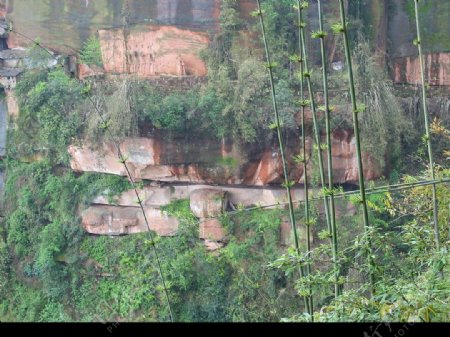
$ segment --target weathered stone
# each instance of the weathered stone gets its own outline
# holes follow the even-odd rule
[[[200,222],[199,231],[199,235],[200,239],[206,239],[211,241],[220,242],[224,241],[226,238],[226,232],[222,225],[218,219],[214,218],[215,219],[209,219],[203,220]]]
[[[150,226],[151,230],[155,231],[159,236],[175,236],[178,230],[179,222],[177,218],[170,216],[165,212],[158,209],[149,208],[145,208],[146,216]]]
[[[205,238],[204,242],[206,249],[210,251],[215,251],[223,247],[224,247],[225,244],[221,242],[213,241],[206,239]]]
[[[100,30],[99,32],[103,63],[106,72],[119,74],[126,73],[135,74],[141,77],[151,77],[163,75],[170,75],[182,77],[190,75],[201,76],[206,76],[206,65],[199,55],[200,51],[208,46],[209,40],[208,36],[204,33],[168,26],[146,25],[126,32],[122,29]]]
[[[14,90],[9,89],[5,89],[6,99],[8,111],[8,114],[10,117],[17,118],[19,114],[19,108],[17,98],[14,92]]]
[[[245,176],[250,178],[244,180],[244,184],[253,185],[265,185],[271,183],[280,183],[280,179],[282,175],[282,164],[281,157],[278,151],[268,150],[262,154],[261,159],[257,165],[253,165],[249,167],[249,171]]]
[[[163,187],[157,186],[147,186],[138,190],[139,199],[142,201],[144,206],[149,207],[158,208],[169,204],[173,201],[180,199],[185,199],[189,198],[188,190],[187,186],[177,186],[171,187],[167,186]],[[137,197],[134,190],[128,190],[116,197],[110,202],[107,196],[101,195],[93,199],[92,203],[97,204],[102,204],[106,205],[110,204],[114,204],[122,206],[137,206]]]
[[[141,209],[137,207],[100,206],[100,205],[88,207],[82,214],[82,224],[84,228],[88,233],[102,235],[123,235],[148,231]],[[166,213],[158,209],[149,208],[145,208],[145,213],[151,230],[155,231],[159,236],[174,236],[178,228],[178,219],[168,216]]]
[[[429,85],[442,86],[450,86],[450,53],[435,53],[425,55],[424,60],[425,80]],[[420,84],[421,82],[420,59],[416,56],[407,56],[409,57],[398,58],[394,60],[394,80],[396,83],[409,84]]]
[[[261,188],[230,186],[214,186],[214,190],[222,191],[227,194],[227,199],[235,208],[239,205],[247,207],[258,204],[258,205],[265,206],[281,203],[285,203],[287,199],[286,193],[284,188],[275,186],[271,187]],[[211,186],[199,184],[199,185],[148,186],[138,190],[139,197],[142,201],[144,206],[156,208],[167,205],[173,201],[181,199],[189,199],[190,195],[198,190],[206,189],[210,189]],[[111,203],[106,196],[107,191],[102,195],[96,197],[92,200],[92,204],[115,205],[137,207],[137,198],[134,190],[129,190],[116,197],[112,198]],[[304,191],[302,187],[295,187],[291,189],[292,200],[296,201],[304,199]]]
[[[94,234],[121,235],[130,233],[129,227],[137,226],[138,222],[136,208],[119,208],[111,206],[92,206],[82,213],[82,222],[83,226],[87,232]]]
[[[214,189],[200,189],[195,191],[190,194],[190,208],[192,212],[196,217],[201,218],[206,218],[213,217],[217,216],[221,214],[226,210],[227,204],[227,199],[226,192],[222,190]]]
[[[270,147],[263,150],[253,151],[252,156],[244,156],[242,151],[235,145],[224,146],[221,141],[215,140],[193,139],[187,142],[180,139],[166,140],[162,135],[151,138],[128,138],[120,144],[121,153],[126,157],[128,166],[134,179],[144,179],[171,182],[182,182],[235,185],[239,184],[264,186],[270,184],[281,184],[284,180],[279,152],[276,147]],[[126,171],[118,159],[117,150],[112,143],[104,142],[94,149],[88,143],[82,147],[70,146],[68,150],[71,156],[71,167],[75,170],[116,174],[126,176]],[[351,131],[342,130],[333,134],[332,143],[334,183],[358,183],[358,176],[356,150],[356,145]],[[292,156],[298,152],[299,144],[294,140],[286,146],[286,158],[288,158],[288,170],[290,179],[301,183],[303,179],[303,165],[292,162]],[[367,154],[363,154],[363,160],[364,174],[367,180],[375,179],[381,176],[382,168]],[[314,155],[311,138],[307,137],[307,150],[310,158]],[[232,165],[227,165],[225,159],[232,157],[236,162]],[[324,153],[324,163],[326,164],[326,153]],[[310,167],[313,162],[309,161]]]
[[[123,27],[123,16],[121,12],[126,4],[129,11],[127,17],[129,30],[135,29],[137,24],[145,22],[166,25],[170,25],[188,30],[192,30],[193,34],[197,32],[206,32],[218,28],[220,13],[221,0],[154,0],[150,1],[136,0],[86,0],[80,1],[66,0],[48,1],[24,0],[7,0],[4,9],[0,8],[0,13],[6,12],[9,20],[14,23],[14,28],[23,35],[36,39],[40,38],[42,44],[59,53],[73,53],[82,48],[83,44],[89,36],[94,36],[98,30],[107,27]],[[11,33],[8,40],[8,46],[28,46],[33,44],[22,35]]]
[[[101,67],[94,65],[78,64],[77,70],[78,78],[81,80],[83,80],[90,77],[97,77],[102,76],[104,75],[104,71]]]

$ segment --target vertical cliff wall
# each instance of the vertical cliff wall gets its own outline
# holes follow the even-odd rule
[[[80,48],[85,40],[99,30],[103,32],[103,46],[105,53],[107,71],[120,72],[125,69],[132,73],[137,73],[145,77],[161,74],[177,75],[182,74],[205,75],[204,65],[199,63],[196,54],[198,43],[205,44],[204,34],[219,27],[221,0],[128,0],[128,7],[125,0],[50,0],[46,1],[26,0],[0,0],[0,14],[5,13],[15,29],[32,38],[39,38],[43,44],[59,52],[74,53]],[[349,11],[365,34],[380,57],[380,63],[385,64],[387,58],[391,66],[393,78],[398,82],[415,83],[416,62],[412,59],[418,54],[412,42],[415,37],[414,14],[413,2],[405,0],[361,0],[356,2],[350,1]],[[422,3],[420,12],[423,30],[423,46],[426,53],[435,54],[446,54],[450,52],[450,43],[447,34],[450,30],[450,21],[447,16],[450,11],[450,0],[436,0]],[[160,47],[148,45],[159,35],[167,35],[172,28],[178,30],[176,38],[166,41],[179,46],[184,43],[186,48],[190,49],[194,45],[191,53],[183,59],[174,53],[155,60],[152,49]],[[433,84],[444,85],[448,84],[449,71],[445,61],[447,56],[438,55],[431,58],[429,78]],[[125,23],[131,27],[138,24],[148,28],[141,34],[131,33],[129,42],[125,43],[117,28],[123,27]],[[326,20],[333,23],[338,16],[336,1],[326,0],[324,4]],[[330,34],[327,38],[328,55],[331,61],[338,61],[340,57],[334,35]],[[8,41],[9,47],[26,46],[31,42],[16,34],[11,34]],[[239,6],[242,18],[248,18],[246,14],[254,8],[254,0],[239,0]],[[316,5],[313,1],[309,12],[311,28],[316,29]],[[318,41],[310,41],[312,49],[311,55],[313,60],[318,57]],[[444,60],[444,65],[439,70],[432,63],[435,59]],[[399,77],[395,71],[410,71],[404,77]],[[149,25],[156,27],[169,26],[158,32]],[[111,50],[117,48],[115,55],[111,55]],[[104,31],[113,29],[108,34]]]
[[[72,52],[78,50],[86,39],[100,29],[120,27],[126,22],[130,25],[142,24],[172,25],[180,28],[206,32],[217,27],[221,0],[128,0],[128,8],[125,4],[125,0],[50,0],[46,1],[26,0],[1,0],[8,19],[13,23],[15,29],[24,34],[33,38],[40,38],[43,44],[61,52]],[[9,40],[9,46],[26,45],[30,42],[17,35],[12,34]]]
[[[142,77],[150,77],[162,75],[188,76],[186,75],[201,76],[206,75],[206,65],[199,55],[201,50],[207,48],[209,39],[206,33],[177,28],[172,26],[142,25],[134,27],[130,30],[118,29],[100,30],[99,34],[104,68],[107,73],[127,73],[136,74]]]

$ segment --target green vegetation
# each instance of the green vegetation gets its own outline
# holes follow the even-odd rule
[[[450,285],[448,277],[442,279],[441,274],[449,275],[449,256],[445,249],[438,252],[435,250],[433,229],[427,226],[433,219],[433,213],[429,201],[431,190],[430,186],[411,189],[405,195],[401,193],[373,195],[369,196],[368,200],[373,228],[370,234],[371,244],[375,247],[373,259],[376,294],[368,300],[367,296],[370,286],[365,278],[360,277],[370,267],[364,257],[368,243],[368,236],[357,223],[351,230],[347,225],[338,237],[342,247],[346,247],[340,257],[340,263],[348,272],[345,278],[341,279],[344,291],[342,295],[317,309],[314,314],[315,321],[325,322],[334,321],[403,321],[416,322],[449,321],[448,296],[450,292]],[[314,293],[323,296],[324,286],[331,283],[330,274],[318,272],[307,281],[298,280],[296,288],[301,292],[306,292],[309,284],[313,285]],[[439,186],[437,192],[441,207],[448,204],[450,190],[448,184]],[[284,255],[273,263],[274,267],[288,271],[292,266],[292,256]],[[327,254],[327,247],[318,247],[312,254],[313,263],[319,263]],[[310,317],[306,313],[287,318],[286,321],[309,321]],[[449,234],[448,226],[439,226],[442,237]],[[450,173],[449,169],[438,172],[439,178],[448,177]],[[438,220],[448,222],[448,212]],[[341,223],[351,222],[355,220],[343,218]],[[405,177],[405,181],[415,180],[418,178]]]
[[[424,139],[427,144],[427,148],[429,163],[430,176],[432,180],[435,180],[435,165],[433,155],[432,146],[432,142],[430,136],[430,126],[428,120],[428,110],[426,93],[425,70],[422,48],[422,44],[420,24],[419,11],[419,5],[418,7],[419,0],[415,0],[415,17],[417,33],[417,39],[413,42],[417,45],[419,54],[420,62],[421,81],[422,93],[422,110],[424,118],[425,132]],[[436,185],[432,184],[433,206],[433,220],[435,235],[435,240],[436,248],[439,252],[440,247],[440,243],[438,217],[438,203],[437,196]]]
[[[329,203],[330,216],[331,240],[332,250],[333,266],[335,270],[335,299],[340,295],[339,278],[339,266],[337,260],[338,251],[337,230],[334,194],[333,190],[334,186],[333,172],[332,153],[331,131],[330,120],[331,110],[329,101],[328,80],[327,72],[328,72],[325,42],[325,37],[327,34],[324,30],[322,7],[321,6],[321,1],[319,0],[318,4],[319,28],[321,33],[314,34],[320,38],[321,48],[322,70],[324,98],[326,133],[327,162],[328,174],[328,190],[331,192],[328,199]]]
[[[373,296],[375,279],[373,271],[374,267],[372,253],[372,247],[370,235],[372,229],[369,221],[369,217],[365,191],[365,183],[362,159],[362,155],[359,126],[358,113],[362,111],[357,105],[357,101],[356,96],[352,62],[349,39],[343,0],[339,0],[340,10],[340,15],[341,19],[340,23],[341,27],[339,30],[343,35],[347,68],[349,80],[349,85],[352,111],[353,129],[355,138],[358,169],[358,180],[360,192],[360,202],[362,206],[364,226],[367,234],[368,243],[366,247],[366,253],[368,261],[368,271],[370,278],[370,291]]]
[[[14,133],[14,139],[9,141],[10,152],[15,156],[30,156],[37,153],[45,153],[54,164],[64,163],[68,161],[67,147],[75,137],[79,134],[81,129],[80,100],[82,100],[83,88],[76,80],[70,78],[61,70],[37,70],[27,72],[17,86],[16,90],[21,111],[18,122],[19,132]]]
[[[130,187],[123,177],[86,174],[76,177],[70,172],[57,175],[47,161],[38,161],[31,164],[7,161],[8,177],[6,188],[6,199],[14,202],[6,206],[6,220],[2,224],[4,240],[0,241],[0,316],[3,321],[112,321],[116,320],[165,321],[168,314],[159,277],[154,265],[154,255],[146,233],[114,238],[85,235],[80,227],[77,207],[85,208],[93,196],[103,193],[116,194]],[[227,219],[229,231],[240,231],[244,240],[232,239],[228,246],[216,254],[208,253],[198,238],[197,219],[190,213],[189,201],[181,200],[166,207],[166,212],[179,218],[181,227],[177,236],[172,238],[156,238],[159,252],[162,258],[176,319],[182,321],[243,321],[274,320],[278,317],[292,314],[296,306],[291,303],[291,295],[285,294],[285,278],[282,272],[265,269],[266,262],[280,255],[278,227],[280,222],[280,211],[255,212],[242,217]],[[261,304],[262,295],[267,306],[276,302],[276,307],[268,313]]]
[[[93,36],[88,39],[84,44],[83,49],[79,53],[80,63],[102,67],[103,65],[102,56],[101,52],[100,41],[97,37]]]

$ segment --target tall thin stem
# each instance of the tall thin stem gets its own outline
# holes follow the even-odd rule
[[[348,35],[344,4],[343,0],[339,0],[341,21],[341,28],[344,38],[345,51],[349,81],[352,108],[353,126],[356,145],[356,150],[358,167],[359,185],[361,202],[363,210],[363,219],[366,232],[370,233],[371,228],[370,227],[367,203],[366,198],[365,186],[361,150],[360,135],[358,117],[358,110],[356,98],[351,56]],[[368,238],[368,245],[367,252],[369,268],[369,274],[371,290],[372,296],[374,292],[374,264],[372,256],[372,246],[370,236]]]
[[[289,212],[290,220],[294,236],[295,247],[298,253],[300,252],[299,248],[299,244],[296,225],[295,221],[294,210],[291,193],[291,183],[288,174],[283,141],[282,133],[278,108],[276,97],[276,92],[274,82],[273,69],[273,65],[271,61],[270,54],[267,41],[265,29],[264,20],[261,9],[260,0],[256,0],[257,2],[258,11],[257,13],[260,19],[260,22],[264,45],[267,62],[267,67],[269,75],[271,92],[274,114],[281,157],[284,177],[284,184],[286,189],[288,201]],[[302,278],[302,271],[300,266],[300,275]]]
[[[428,115],[428,111],[426,101],[426,89],[424,67],[424,61],[423,56],[421,34],[419,18],[418,4],[420,0],[414,0],[415,4],[415,15],[417,34],[417,38],[416,43],[418,48],[420,63],[422,94],[423,113],[424,117],[425,129],[425,135],[427,142],[431,179],[435,181],[435,175],[433,155],[430,135],[429,128]],[[434,184],[432,185],[433,207],[434,231],[435,238],[436,248],[438,251],[440,248],[440,242],[438,220],[438,203],[436,189],[436,185]]]
[[[331,236],[332,231],[331,227],[329,207],[325,191],[326,186],[321,146],[319,124],[318,126],[316,104],[314,99],[312,86],[309,69],[308,62],[308,58],[306,48],[303,48],[302,53],[303,51],[304,77],[306,78],[307,86],[309,94],[309,98],[313,122],[314,135],[314,139],[317,147],[317,152],[319,167],[319,171],[321,183],[323,194],[323,199],[327,226]],[[303,7],[300,7],[300,21],[299,23],[301,40],[303,46],[306,46],[305,29],[305,23],[303,20]]]
[[[311,250],[311,229],[309,197],[308,174],[307,163],[306,140],[305,115],[305,105],[301,104],[301,131],[302,153],[304,183],[304,194],[305,204],[304,206],[305,214],[306,244],[308,255]],[[300,65],[300,99],[302,103],[304,100],[304,79],[302,54],[305,47],[302,42],[301,35],[300,24],[298,26],[298,43],[299,53],[298,58]],[[313,322],[314,307],[311,284],[308,288],[309,294],[309,313]],[[300,0],[297,0],[297,5],[298,23],[301,22],[301,15]],[[311,267],[308,260],[307,267],[307,272],[309,276],[311,273]]]
[[[327,148],[328,170],[328,183],[329,193],[330,215],[332,234],[332,253],[335,276],[335,297],[337,298],[340,294],[340,289],[338,281],[339,277],[338,255],[337,230],[335,208],[333,175],[332,150],[330,120],[330,111],[328,87],[327,62],[325,47],[325,34],[323,24],[323,17],[321,5],[321,1],[318,0],[318,12],[319,20],[320,42],[321,47],[322,69],[325,112],[326,134]]]

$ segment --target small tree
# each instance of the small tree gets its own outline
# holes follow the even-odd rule
[[[92,36],[84,43],[83,48],[79,53],[80,63],[90,65],[95,65],[101,67],[103,66],[102,55],[100,46],[100,42],[98,38],[94,36]]]

